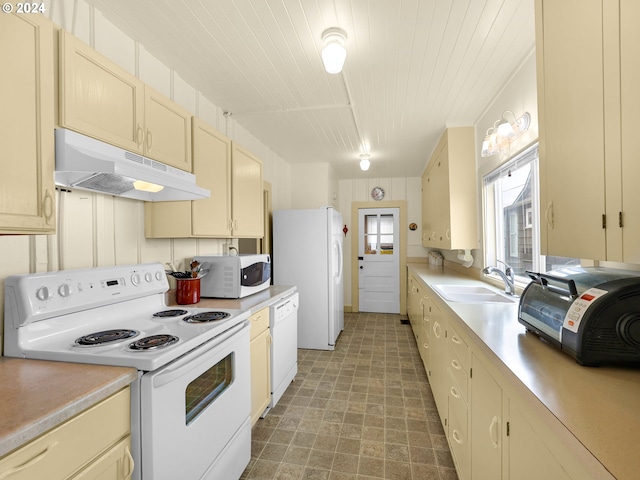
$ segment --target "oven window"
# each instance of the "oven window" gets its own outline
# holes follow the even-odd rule
[[[233,353],[231,353],[223,359],[194,380],[187,386],[185,394],[186,412],[186,424],[188,425],[223,393],[231,384],[233,380]]]

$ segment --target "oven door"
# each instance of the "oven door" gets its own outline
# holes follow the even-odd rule
[[[143,374],[141,381],[141,435],[142,479],[162,480],[214,478],[238,478],[248,463],[250,456],[250,372],[249,321],[236,326],[159,370]],[[234,459],[219,458],[224,450],[224,456],[236,455]],[[240,471],[229,472],[229,465]]]

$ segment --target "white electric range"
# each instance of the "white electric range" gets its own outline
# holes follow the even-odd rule
[[[132,451],[135,464],[132,478],[145,480],[239,478],[250,459],[250,392],[249,313],[241,310],[170,307],[165,304],[165,294],[169,288],[164,268],[159,263],[95,268],[9,276],[5,282],[4,350],[5,356],[104,365],[128,366],[138,369],[138,379],[131,385]]]

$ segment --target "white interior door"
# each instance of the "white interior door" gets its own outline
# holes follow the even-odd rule
[[[358,218],[359,224],[358,257],[359,275],[359,310],[364,312],[395,313],[400,313],[399,246],[399,208],[364,208],[359,210]]]

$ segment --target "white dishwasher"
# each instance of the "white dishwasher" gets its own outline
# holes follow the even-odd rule
[[[295,292],[279,301],[270,307],[270,323],[272,339],[271,346],[271,402],[263,414],[262,418],[275,406],[297,374],[297,315],[299,299],[299,293]]]

